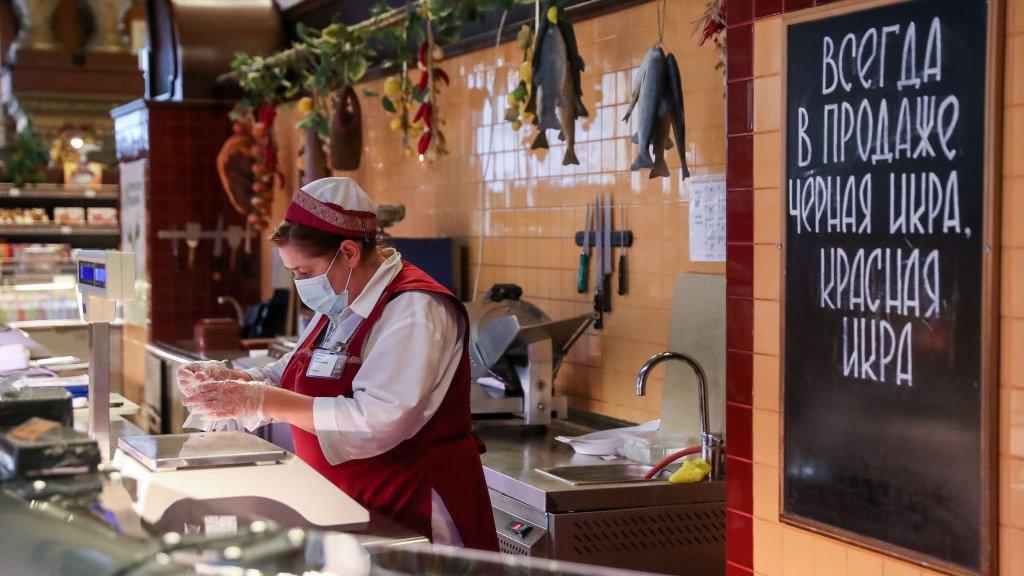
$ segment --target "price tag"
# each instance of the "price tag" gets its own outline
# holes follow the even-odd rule
[[[86,189],[84,192],[84,196],[91,199],[96,197],[98,195],[97,194],[96,190],[89,188],[91,189]]]
[[[22,194],[20,188],[16,187],[11,187],[8,193],[10,197],[18,197]]]
[[[73,230],[71,226],[66,225],[62,225],[60,228],[60,233],[63,235],[68,235],[72,234]]]

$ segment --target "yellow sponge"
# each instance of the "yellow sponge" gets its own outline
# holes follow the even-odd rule
[[[669,477],[669,482],[678,484],[685,483],[694,483],[702,480],[710,473],[711,469],[710,465],[704,460],[700,458],[685,461],[681,467]]]

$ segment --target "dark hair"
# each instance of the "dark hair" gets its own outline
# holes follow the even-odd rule
[[[346,237],[337,235],[302,224],[286,220],[282,220],[272,234],[270,240],[279,246],[289,244],[293,244],[308,256],[313,257],[330,256],[337,252],[344,240],[353,240],[359,244],[362,255],[366,256],[373,253],[377,247],[375,234],[368,238]]]

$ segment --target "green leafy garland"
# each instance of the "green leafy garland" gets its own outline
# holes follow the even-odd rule
[[[299,23],[297,33],[301,41],[308,49],[301,73],[303,84],[311,94],[300,101],[299,106],[304,116],[296,127],[300,129],[314,129],[323,139],[329,136],[329,109],[338,102],[331,102],[331,95],[357,83],[363,78],[368,66],[368,59],[374,53],[367,43],[367,39],[358,31],[339,23],[331,24],[319,32]]]
[[[243,92],[241,99],[230,114],[232,120],[236,121],[253,115],[254,111],[262,104],[276,105],[294,99],[300,91],[299,70],[294,59],[273,64],[266,57],[237,53],[231,64],[232,70],[237,72],[239,85]]]
[[[45,175],[45,169],[50,160],[49,150],[42,138],[35,129],[32,121],[28,120],[22,129],[18,131],[16,144],[11,148],[5,151],[5,180],[13,183],[18,186],[39,183]]]
[[[329,132],[328,112],[333,94],[362,80],[370,59],[377,54],[371,45],[384,47],[393,57],[380,63],[384,68],[399,69],[401,73],[386,80],[381,102],[385,110],[395,115],[391,127],[403,132],[403,146],[410,157],[413,150],[431,157],[444,153],[444,141],[439,126],[444,122],[437,109],[436,97],[440,85],[449,83],[446,73],[433,63],[444,57],[440,46],[458,40],[463,26],[496,11],[509,9],[515,4],[532,4],[534,0],[425,0],[418,2],[406,1],[405,18],[395,24],[379,28],[366,35],[356,27],[335,23],[318,32],[300,24],[296,30],[298,38],[287,58],[277,56],[261,57],[239,53],[231,64],[244,94],[232,115],[232,119],[250,117],[261,104],[277,105],[294,101],[305,92],[298,104],[303,116],[297,127],[301,129],[313,129],[324,138]],[[422,69],[427,79],[414,83],[409,79],[409,70]],[[372,10],[373,17],[380,17],[393,9],[380,3]],[[379,95],[365,90],[367,97]]]

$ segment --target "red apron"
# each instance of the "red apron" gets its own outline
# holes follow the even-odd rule
[[[311,378],[306,375],[313,349],[328,322],[325,316],[296,350],[282,377],[282,387],[308,396],[321,397],[353,396],[353,380],[361,364],[362,350],[367,337],[392,298],[404,292],[419,291],[441,294],[459,305],[466,333],[460,365],[438,410],[417,434],[385,453],[369,458],[352,460],[336,465],[327,462],[316,436],[296,426],[291,426],[297,455],[341,489],[368,509],[378,512],[419,533],[431,537],[431,489],[440,495],[466,547],[498,551],[497,538],[479,454],[479,441],[471,434],[470,369],[468,354],[468,318],[464,306],[445,288],[417,267],[403,261],[403,267],[384,291],[374,309],[350,337],[346,350],[348,357],[339,379]],[[395,354],[395,361],[403,361],[401,349],[376,352],[376,354]]]

